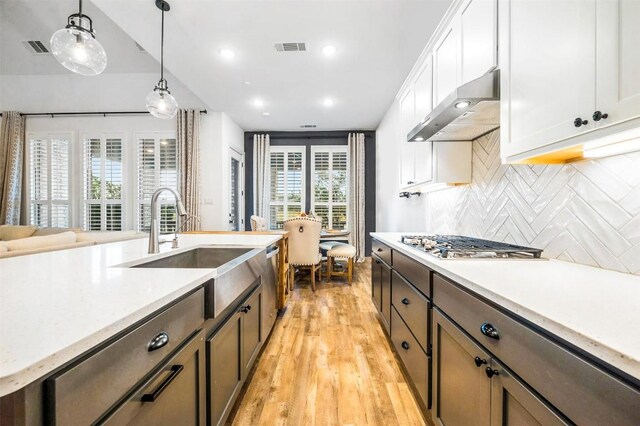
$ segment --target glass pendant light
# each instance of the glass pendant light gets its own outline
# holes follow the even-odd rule
[[[178,106],[177,102],[174,97],[170,94],[166,80],[164,78],[163,52],[164,50],[164,12],[170,10],[170,4],[163,0],[156,0],[156,5],[162,12],[161,37],[161,77],[154,89],[146,98],[146,105],[149,112],[155,117],[163,119],[171,119],[177,114]]]
[[[82,0],[79,0],[79,12],[68,17],[68,23],[66,27],[55,32],[52,36],[50,42],[52,52],[55,58],[66,68],[76,73],[89,76],[97,75],[103,72],[107,64],[107,56],[105,50],[97,40],[96,41],[91,18],[82,13]]]

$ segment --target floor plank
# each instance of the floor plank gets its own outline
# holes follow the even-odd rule
[[[334,278],[332,282],[317,282],[317,291],[312,293],[308,279],[297,283],[284,314],[277,322],[271,337],[258,360],[251,379],[229,422],[235,425],[425,425],[424,420],[394,356],[377,318],[376,309],[371,301],[370,258],[363,263],[355,264],[353,285],[349,286],[344,279]]]

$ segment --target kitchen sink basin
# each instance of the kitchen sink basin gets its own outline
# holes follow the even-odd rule
[[[216,269],[239,258],[253,250],[253,248],[206,247],[201,247],[179,253],[156,260],[151,261],[134,266],[134,268],[209,268]]]
[[[201,246],[149,260],[126,264],[121,266],[132,268],[144,268],[199,269],[216,269],[209,280],[204,283],[205,293],[205,317],[210,318],[217,318],[226,310],[231,309],[238,298],[258,285],[267,265],[266,248],[262,247],[210,246]]]

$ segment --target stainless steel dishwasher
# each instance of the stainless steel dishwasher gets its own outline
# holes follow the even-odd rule
[[[275,322],[277,315],[277,309],[276,305],[278,278],[278,269],[279,249],[277,245],[273,244],[267,248],[267,265],[263,277],[263,315],[261,329],[263,336],[267,336],[271,330]]]

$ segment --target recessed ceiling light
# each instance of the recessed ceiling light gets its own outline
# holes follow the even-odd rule
[[[332,107],[334,105],[334,101],[333,100],[329,98],[325,98],[322,102],[325,107]]]
[[[324,46],[322,50],[323,54],[327,56],[334,56],[337,50],[335,46],[331,45],[326,45],[328,46]]]
[[[262,111],[262,115],[266,117],[269,116],[270,116],[270,112],[265,112],[267,111],[263,112]]]
[[[456,108],[461,109],[468,107],[471,103],[468,101],[462,101],[455,104],[455,106]]]
[[[251,82],[249,81],[244,81],[243,84],[249,86],[247,85],[251,85]]]
[[[260,99],[255,99],[254,98],[253,103],[254,106],[259,108],[264,106],[264,102]]]
[[[220,55],[224,58],[229,60],[234,58],[235,56],[235,52],[230,49],[225,48],[220,50]]]

